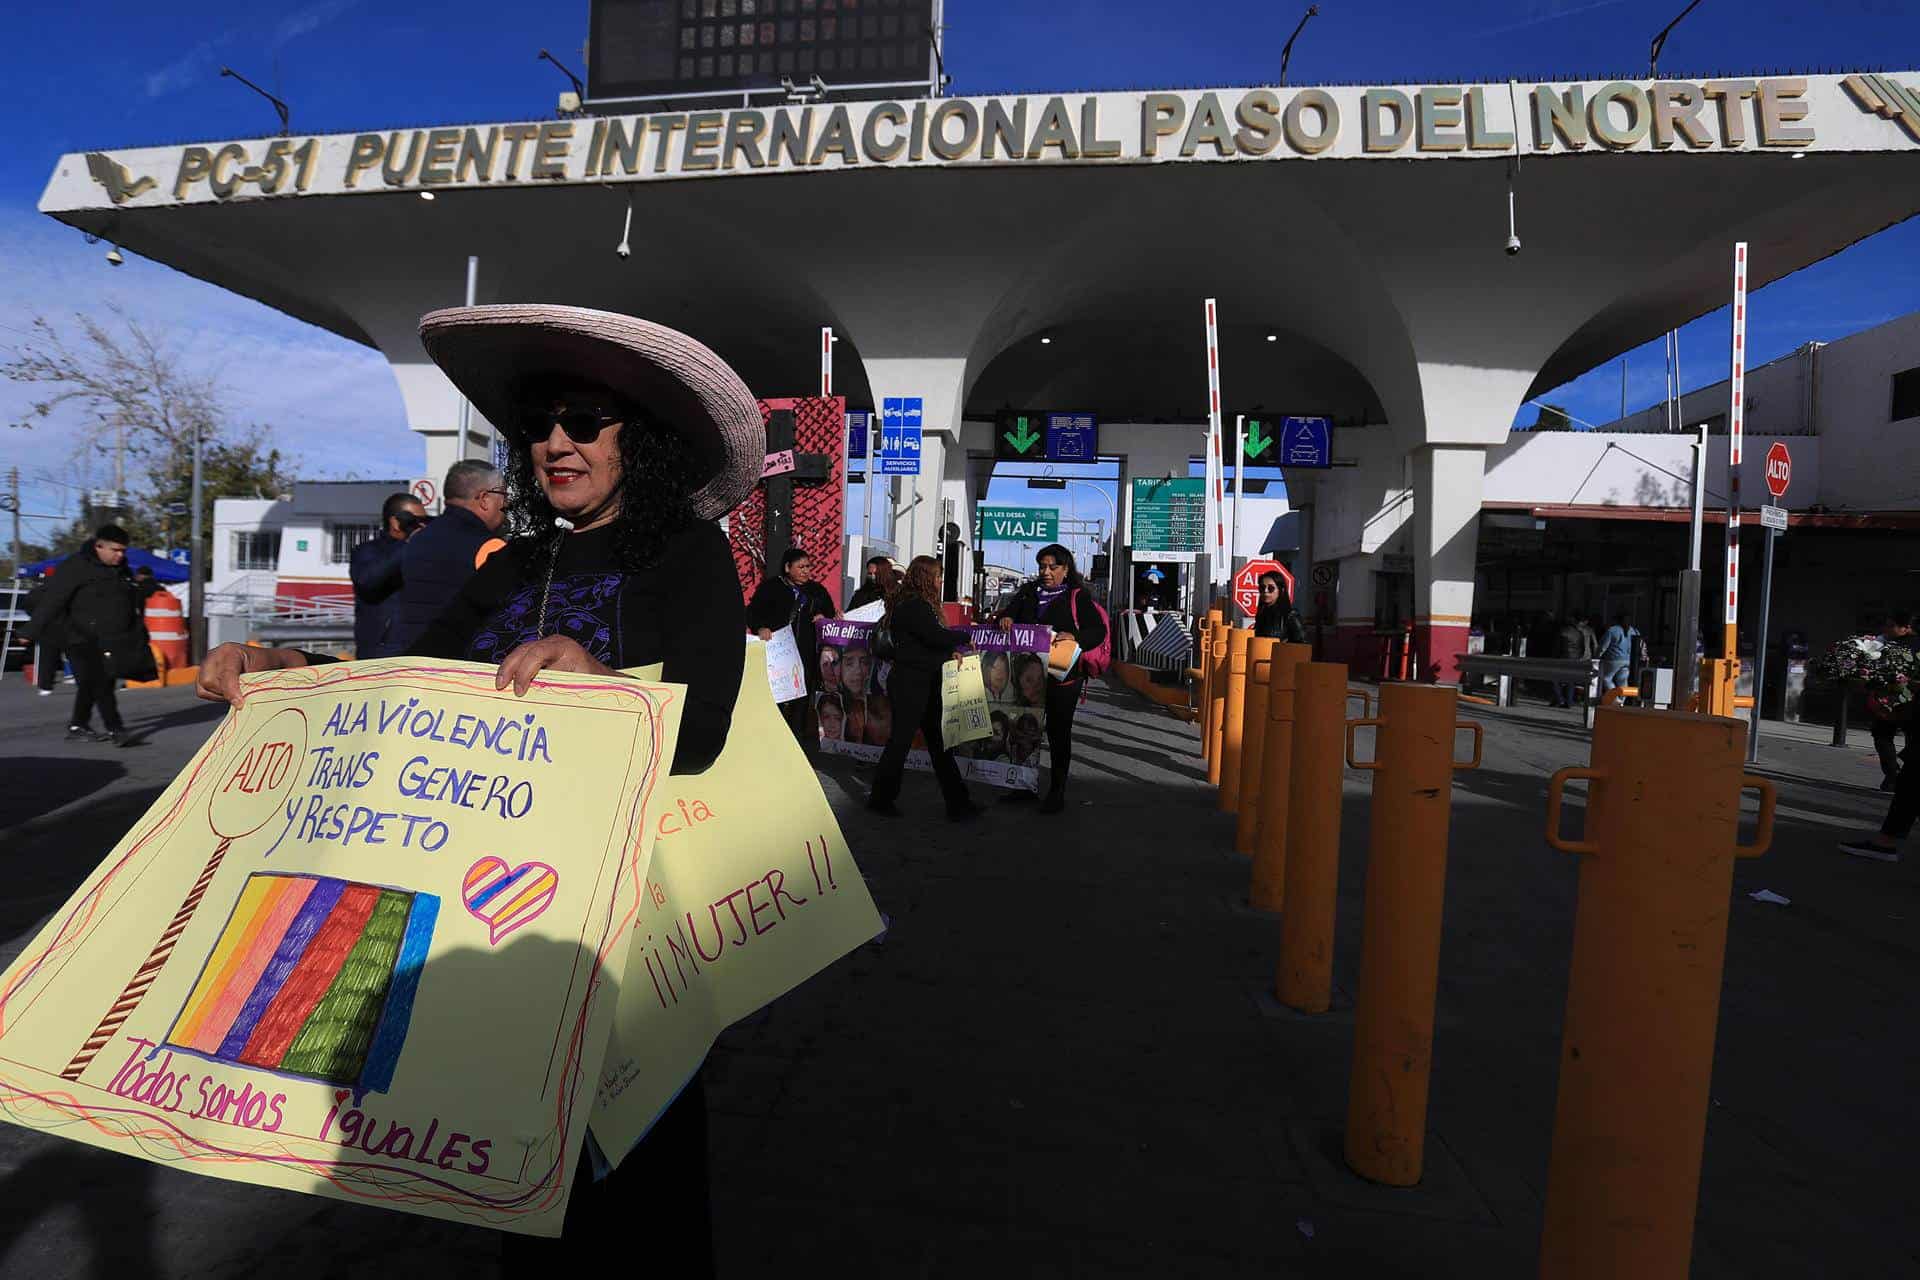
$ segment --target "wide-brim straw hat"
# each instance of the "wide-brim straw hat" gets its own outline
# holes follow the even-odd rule
[[[759,482],[766,452],[764,420],[754,395],[732,368],[708,347],[682,332],[631,316],[583,308],[543,304],[504,304],[441,309],[423,316],[419,329],[426,351],[477,411],[511,438],[517,437],[518,395],[527,381],[552,376],[602,385],[680,434],[693,450],[696,486],[690,506],[701,519],[716,519],[736,507]]]

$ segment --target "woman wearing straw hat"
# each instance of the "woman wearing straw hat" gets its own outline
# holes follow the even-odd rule
[[[766,449],[762,419],[753,393],[717,355],[684,334],[631,317],[569,307],[505,305],[442,310],[424,317],[420,335],[431,357],[509,444],[509,544],[480,567],[449,609],[411,645],[411,655],[497,662],[496,687],[523,695],[542,670],[606,675],[660,661],[665,680],[686,685],[688,695],[673,766],[675,774],[705,770],[724,746],[743,672],[745,611],[729,546],[715,523],[756,485]],[[711,1270],[704,1095],[698,1073],[636,1151],[596,1185],[584,1149],[566,1216],[563,1244],[570,1253],[624,1241],[643,1202],[656,1230],[681,1229],[687,1236],[661,1244],[694,1275]],[[202,698],[238,702],[241,675],[332,660],[318,654],[229,644],[208,653],[198,683]],[[521,1237],[508,1237],[510,1250],[540,1249]]]

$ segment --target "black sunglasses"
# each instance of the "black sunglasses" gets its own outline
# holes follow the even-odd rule
[[[598,410],[582,409],[555,411],[550,408],[526,409],[521,412],[518,426],[522,438],[529,443],[546,439],[554,426],[558,426],[574,444],[592,444],[607,427],[623,424],[624,417]]]

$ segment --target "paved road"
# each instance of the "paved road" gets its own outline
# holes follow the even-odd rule
[[[1085,709],[1073,807],[1058,819],[1000,806],[975,827],[868,821],[860,768],[830,759],[821,774],[892,931],[725,1036],[709,1065],[715,1210],[722,1275],[837,1268],[856,1276],[1519,1276],[1533,1269],[1549,1140],[1574,888],[1573,862],[1540,839],[1544,777],[1586,759],[1586,739],[1568,713],[1485,710],[1487,761],[1456,790],[1426,1182],[1407,1192],[1373,1188],[1345,1174],[1338,1155],[1353,1023],[1343,999],[1321,1020],[1278,1014],[1267,999],[1278,925],[1243,907],[1246,867],[1199,777],[1194,732],[1126,694],[1100,695]],[[1833,853],[1836,834],[1875,823],[1883,807],[1866,754],[1793,741],[1768,746],[1782,801],[1774,851],[1738,866],[1695,1265],[1697,1277],[1913,1274],[1910,1153],[1919,1135],[1911,991],[1920,975],[1920,855],[1891,867]],[[243,1189],[0,1126],[0,1272],[37,1276],[494,1275],[498,1245],[490,1235],[292,1194]],[[14,890],[0,904],[0,959],[10,959],[213,727],[213,717],[179,690],[126,695],[129,718],[150,736],[127,751],[59,743],[63,699],[36,700],[0,682],[0,825]],[[1366,835],[1366,778],[1348,774],[1335,981],[1350,991],[1356,970]],[[931,779],[913,774],[902,805],[931,819],[938,811]],[[1793,901],[1765,907],[1745,895],[1765,886]]]

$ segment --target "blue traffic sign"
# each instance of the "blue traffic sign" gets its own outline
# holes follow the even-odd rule
[[[1051,413],[1046,415],[1047,458],[1051,461],[1074,463],[1092,463],[1096,461],[1098,450],[1098,432],[1096,418],[1091,414]]]
[[[891,397],[883,399],[881,441],[878,473],[892,475],[919,475],[920,469],[923,414],[923,397]]]
[[[846,413],[846,423],[848,435],[848,458],[855,460],[862,460],[868,457],[872,415],[868,410],[851,410]]]
[[[1281,452],[1276,465],[1293,468],[1327,469],[1331,466],[1330,421],[1323,417],[1284,417],[1281,428]]]

